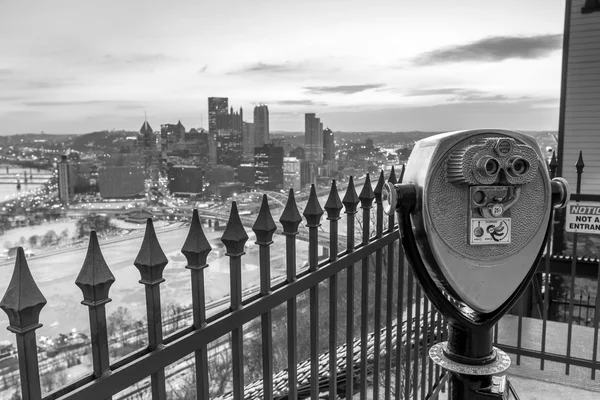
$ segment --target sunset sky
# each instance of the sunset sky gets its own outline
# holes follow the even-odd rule
[[[447,130],[490,127],[529,130],[557,130],[565,1],[529,0],[476,1],[458,0],[369,1],[341,0],[152,1],[140,0],[90,2],[53,0],[30,2],[3,1],[0,6],[0,134],[31,133],[82,133],[107,129],[139,130],[146,112],[155,131],[163,124],[181,120],[187,129],[208,125],[207,96],[226,97],[235,108],[243,107],[250,123],[254,104],[269,104],[272,131],[304,131],[304,112],[314,112],[334,131],[366,131]]]

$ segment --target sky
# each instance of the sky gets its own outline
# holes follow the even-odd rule
[[[139,0],[90,2],[77,0],[32,1],[28,2],[2,1],[0,9],[0,135],[23,133],[83,133],[108,129],[139,130],[146,116],[155,131],[163,124],[181,122],[188,128],[208,127],[207,97],[228,97],[230,106],[244,108],[246,121],[252,122],[252,108],[259,103],[269,105],[271,131],[304,131],[304,113],[313,112],[333,131],[441,131],[474,128],[497,128],[527,130],[557,130],[564,21],[564,1],[530,0],[483,1],[479,0],[392,0],[388,1],[324,0],[155,1]]]

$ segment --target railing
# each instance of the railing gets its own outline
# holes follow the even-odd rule
[[[374,189],[368,176],[359,195],[351,179],[342,200],[334,181],[323,208],[313,187],[301,218],[292,190],[279,220],[285,239],[285,277],[272,280],[271,253],[277,228],[265,196],[253,227],[260,257],[260,277],[255,290],[243,291],[242,270],[248,237],[234,201],[221,240],[227,249],[230,271],[228,307],[205,302],[205,273],[211,246],[204,233],[196,210],[183,249],[191,275],[192,307],[173,320],[179,328],[172,332],[162,311],[160,286],[168,260],[162,250],[150,219],[147,224],[144,240],[134,263],[140,273],[146,296],[145,346],[111,363],[109,356],[111,340],[139,339],[140,331],[127,331],[118,339],[108,337],[106,307],[114,277],[105,262],[95,233],[90,238],[87,256],[77,280],[89,312],[93,373],[42,394],[35,331],[40,327],[39,318],[46,301],[34,281],[21,248],[18,253],[13,277],[0,306],[9,315],[9,330],[16,334],[22,400],[140,398],[150,393],[153,399],[179,398],[267,399],[317,398],[326,392],[330,399],[358,394],[360,398],[435,399],[446,384],[445,372],[429,361],[427,351],[432,343],[446,340],[446,321],[431,305],[405,262],[394,214],[384,218],[381,196],[385,178],[382,172]],[[598,345],[598,312],[589,327],[574,325],[576,303],[574,293],[578,257],[572,257],[568,319],[567,324],[549,320],[551,257],[546,257],[538,269],[546,278],[533,280],[532,297],[539,298],[539,319],[528,316],[523,301],[514,314],[503,318],[495,329],[495,344],[516,356],[516,366],[538,358],[540,369],[563,368],[562,376],[575,373],[571,367],[583,367],[595,379]],[[298,271],[297,248],[299,225],[304,221],[308,230],[308,270]],[[329,242],[318,239],[323,214],[327,213]],[[329,246],[329,258],[319,263],[318,245]],[[338,225],[344,210],[346,231],[342,236]],[[573,255],[577,254],[577,234],[573,240]],[[396,182],[394,169],[387,180]],[[553,175],[557,162],[549,164]]]
[[[584,387],[593,390],[600,391],[600,382],[596,381],[596,372],[600,367],[600,362],[598,358],[600,316],[598,312],[588,313],[584,326],[577,322],[583,306],[577,302],[575,290],[583,282],[593,294],[589,299],[594,298],[594,305],[588,305],[596,310],[600,308],[599,284],[600,260],[579,256],[578,241],[580,234],[572,233],[570,254],[548,256],[552,250],[552,241],[564,237],[562,232],[551,232],[545,256],[539,266],[537,275],[533,281],[528,295],[522,297],[512,315],[505,316],[498,324],[494,332],[495,345],[508,352],[514,354],[515,367],[523,366],[519,372],[531,376]],[[579,198],[584,167],[583,156],[581,152],[576,166],[577,172],[577,180],[573,198]],[[551,178],[555,176],[558,163],[554,155],[549,165]],[[551,304],[561,304],[563,314],[558,316],[551,314]],[[562,294],[562,286],[567,287],[568,293]],[[566,301],[552,299],[553,295]]]
[[[13,278],[0,305],[9,317],[9,329],[16,334],[22,399],[97,399],[138,397],[149,391],[153,399],[230,397],[236,400],[247,398],[318,398],[320,393],[328,393],[331,399],[357,393],[362,398],[409,398],[434,399],[445,386],[445,373],[428,360],[427,351],[430,344],[444,339],[446,322],[430,304],[404,261],[394,215],[384,218],[380,194],[385,181],[382,171],[374,191],[368,176],[359,196],[351,179],[342,200],[334,181],[323,210],[313,186],[303,214],[308,231],[308,270],[297,272],[297,229],[303,221],[291,190],[280,221],[285,238],[286,278],[275,284],[271,278],[271,248],[277,227],[265,196],[253,227],[259,249],[260,277],[258,292],[243,296],[242,273],[247,235],[234,202],[221,240],[226,247],[230,268],[230,288],[229,307],[207,317],[204,278],[211,246],[203,232],[198,213],[194,211],[189,233],[182,249],[191,276],[192,296],[191,321],[185,327],[165,336],[160,287],[168,260],[161,248],[150,219],[147,223],[145,237],[134,263],[140,273],[146,296],[146,346],[112,363],[109,359],[109,341],[105,305],[110,301],[109,290],[115,279],[104,259],[95,232],[91,235],[86,259],[76,282],[83,293],[83,303],[89,310],[93,372],[48,393],[42,393],[35,332],[40,327],[39,318],[46,301],[33,279],[22,249],[18,251]],[[329,243],[320,243],[318,230],[325,211],[329,222]],[[319,263],[318,245],[329,245],[329,259]],[[342,210],[346,215],[346,234],[337,231]],[[387,179],[396,182],[394,170]],[[360,240],[355,239],[356,231],[360,232]],[[357,218],[360,206],[362,218]]]

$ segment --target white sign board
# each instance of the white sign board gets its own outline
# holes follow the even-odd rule
[[[584,202],[573,202],[569,202],[567,209],[566,220],[566,231],[571,232],[596,234],[600,234],[600,203]]]

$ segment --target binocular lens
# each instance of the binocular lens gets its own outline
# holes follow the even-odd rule
[[[485,168],[486,172],[490,175],[494,175],[498,172],[499,168],[499,163],[494,159],[489,159],[485,164]]]
[[[498,160],[489,156],[484,156],[478,161],[479,173],[484,177],[494,177],[498,174],[500,167]]]
[[[509,170],[511,174],[515,176],[519,176],[523,175],[528,172],[529,168],[529,162],[526,160],[522,158],[516,158],[510,161],[509,164]]]

